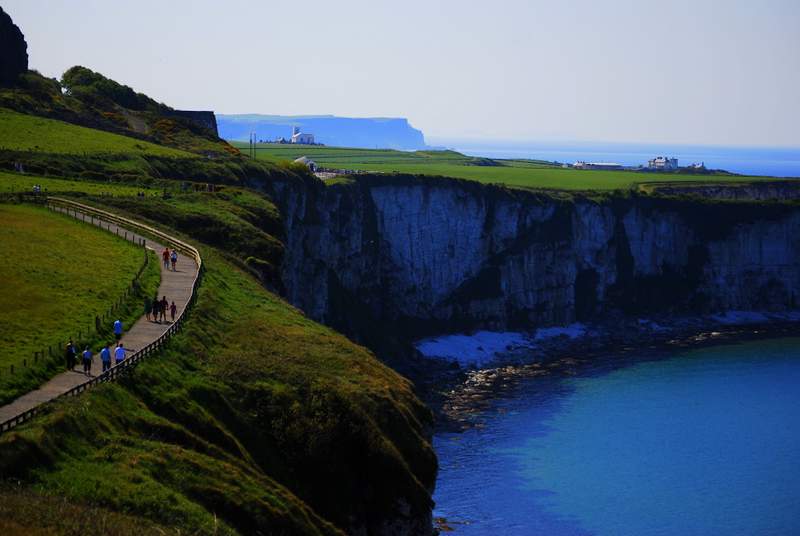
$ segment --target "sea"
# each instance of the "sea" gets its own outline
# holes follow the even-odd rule
[[[463,432],[441,431],[435,434],[434,445],[440,461],[434,516],[456,535],[652,536],[737,535],[784,536],[800,534],[800,338],[781,338],[678,351],[664,356],[635,355],[623,360],[610,360],[572,376],[554,375],[530,379],[477,415],[475,426]]]
[[[779,148],[757,147],[738,147],[683,145],[632,144],[593,142],[501,142],[432,138],[427,141],[432,145],[449,148],[471,156],[511,159],[537,159],[571,164],[577,161],[617,163],[626,166],[645,166],[648,160],[658,156],[676,157],[682,167],[695,163],[702,163],[708,168],[728,171],[736,174],[782,177],[800,177],[800,146]]]

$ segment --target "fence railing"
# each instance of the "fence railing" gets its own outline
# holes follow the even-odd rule
[[[114,381],[120,377],[130,372],[146,358],[161,349],[170,337],[180,330],[196,300],[197,292],[204,269],[199,251],[189,244],[177,239],[150,226],[86,205],[62,198],[48,198],[48,203],[102,219],[127,228],[133,228],[148,234],[165,242],[184,254],[193,258],[197,264],[198,269],[193,280],[190,299],[186,306],[181,311],[174,323],[156,339],[139,350],[125,360],[99,375],[73,387],[49,401],[21,413],[1,423],[0,430],[1,434],[30,419],[39,412],[50,402],[70,396],[75,396],[98,384]]]

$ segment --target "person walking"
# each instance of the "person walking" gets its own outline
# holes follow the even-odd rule
[[[170,306],[171,319],[174,324],[176,314],[177,312],[177,307],[174,301],[173,300]]]
[[[65,350],[65,354],[66,366],[67,370],[73,370],[76,364],[76,357],[77,353],[72,340],[70,339],[67,345]]]
[[[124,361],[125,357],[125,350],[123,346],[123,343],[120,342],[115,350],[114,354],[115,358],[115,364],[118,365]]]
[[[123,330],[122,320],[118,319],[114,322],[113,327],[117,342],[121,339]]]
[[[172,270],[173,272],[176,271],[176,265],[178,258],[177,252],[174,248],[171,253],[170,260],[171,260]]]
[[[163,297],[160,303],[160,318],[164,320],[165,323],[166,321],[166,314],[169,307],[169,303],[165,295]]]
[[[105,372],[110,369],[111,363],[111,353],[109,348],[109,344],[105,344],[104,348],[101,350],[100,355],[102,363],[102,371]]]
[[[84,351],[82,355],[83,359],[83,371],[87,376],[91,376],[91,370],[93,355],[88,346],[86,346]]]
[[[150,321],[153,307],[153,304],[152,299],[146,296],[144,299],[144,312],[147,320]]]
[[[160,302],[156,294],[153,298],[152,303],[152,321],[155,322],[159,322],[158,317],[159,317],[160,307]]]
[[[170,252],[169,248],[165,248],[162,253],[163,266],[168,269],[169,268],[170,260]]]

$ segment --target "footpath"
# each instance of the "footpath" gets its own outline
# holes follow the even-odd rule
[[[144,239],[147,248],[156,252],[161,270],[161,280],[157,298],[166,297],[170,304],[174,301],[177,307],[176,322],[180,319],[193,298],[199,274],[199,265],[191,256],[179,253],[176,272],[164,266],[161,255],[165,247],[172,248],[174,243],[182,243],[175,238],[171,242],[154,240],[152,236],[144,236],[134,232],[132,224],[127,227],[88,215],[79,208],[67,207],[55,205],[50,208],[99,227],[138,243]],[[67,393],[79,391],[82,385],[88,387],[100,380],[114,379],[117,375],[115,370],[126,366],[125,362],[102,375],[101,348],[90,348],[94,354],[91,377],[87,377],[82,371],[81,348],[76,347],[78,355],[76,369],[60,373],[37,389],[22,396],[0,408],[0,434],[27,419],[23,417],[39,406]],[[124,332],[121,341],[126,351],[126,361],[139,357],[175,331],[176,326],[169,320],[158,323],[145,319],[142,303],[142,317],[132,326],[123,326]],[[113,352],[116,345],[116,340],[108,340],[114,366]],[[167,319],[171,318],[167,311]]]

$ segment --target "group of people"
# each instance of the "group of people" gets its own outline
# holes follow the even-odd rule
[[[166,317],[168,310],[174,323],[177,312],[177,306],[174,301],[170,303],[164,295],[160,301],[156,295],[153,299],[145,298],[144,309],[146,320],[159,323],[166,322]],[[123,322],[118,318],[113,324],[113,330],[117,342],[112,354],[117,365],[125,359],[125,349],[121,340],[123,332]],[[71,338],[65,349],[65,357],[67,370],[73,370],[77,364],[78,352]],[[91,376],[93,353],[87,345],[81,354],[84,374]],[[100,351],[102,366],[102,372],[108,371],[111,367],[112,352],[110,348],[110,344],[106,344]],[[174,272],[177,261],[177,252],[166,247],[162,254],[165,267],[169,268],[170,263]]]
[[[176,264],[178,259],[178,255],[176,250],[165,247],[162,253],[162,257],[164,268],[170,269],[170,263],[172,271],[176,271]]]
[[[153,322],[161,323],[162,320],[166,322],[166,316],[168,310],[171,317],[171,321],[174,322],[177,312],[177,306],[173,300],[170,305],[170,303],[164,295],[160,301],[156,295],[152,300],[149,298],[145,298],[144,305],[144,311],[146,319]]]
[[[74,370],[77,359],[77,350],[71,338],[66,348],[66,362],[67,370]],[[91,370],[94,355],[89,346],[87,345],[81,355],[83,368],[83,373],[88,376],[91,376]],[[102,364],[102,372],[105,372],[111,368],[112,352],[110,348],[111,344],[106,343],[100,352],[100,356]],[[113,356],[117,366],[125,360],[125,354],[126,350],[122,342],[118,340],[117,344],[113,351]]]

